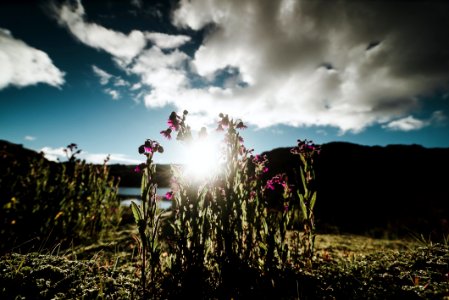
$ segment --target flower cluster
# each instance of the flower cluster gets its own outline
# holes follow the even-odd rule
[[[321,148],[319,145],[314,144],[312,140],[308,140],[306,139],[304,140],[297,140],[298,145],[295,148],[291,149],[291,153],[294,154],[303,154],[307,155],[320,154]]]
[[[167,122],[168,128],[165,130],[163,130],[159,133],[168,139],[171,139],[171,135],[173,132],[177,132],[177,140],[190,140],[191,138],[191,134],[190,127],[185,125],[185,120],[188,113],[188,111],[184,109],[182,116],[179,115],[175,112],[174,111],[171,113]]]
[[[286,174],[277,174],[266,182],[264,189],[264,193],[269,204],[269,207],[282,211],[287,212],[289,207],[289,202],[291,194],[291,188],[288,182],[288,178]],[[280,197],[284,201],[279,201]]]
[[[152,139],[147,139],[143,145],[139,146],[138,150],[139,154],[151,155],[156,152],[163,153],[164,151],[163,147],[156,141],[150,140]]]

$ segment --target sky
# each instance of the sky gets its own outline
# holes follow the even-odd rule
[[[310,139],[320,144],[335,141],[343,141],[365,145],[418,144],[427,147],[449,147],[449,1],[367,1],[255,0],[85,1],[17,1],[7,0],[0,3],[0,138],[46,154],[47,158],[64,160],[62,148],[73,142],[83,150],[81,158],[98,164],[110,153],[112,163],[136,164],[144,160],[136,150],[147,139],[159,140],[166,151],[155,159],[160,163],[182,163],[189,159],[188,151],[176,140],[165,140],[159,132],[167,128],[167,118],[172,111],[189,111],[187,121],[195,131],[205,126],[213,133],[220,112],[242,120],[249,126],[242,134],[246,145],[257,153],[279,147],[294,146],[297,139]]]

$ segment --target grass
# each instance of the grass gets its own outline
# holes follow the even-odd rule
[[[256,298],[265,299],[449,299],[449,246],[441,244],[429,244],[425,246],[417,240],[385,240],[353,235],[318,235],[316,239],[316,255],[311,266],[295,266],[268,282],[262,278],[252,281],[252,285],[245,288],[239,294],[242,299]],[[130,228],[115,232],[111,232],[109,236],[92,245],[85,245],[59,252],[54,249],[48,253],[8,254],[0,258],[0,299],[137,299],[139,282],[135,244],[131,234],[134,230]],[[165,278],[159,278],[161,290],[148,298],[174,298],[174,295],[183,295],[182,291],[172,292],[177,287],[164,284]],[[200,298],[222,298],[218,288],[206,295],[202,294]]]

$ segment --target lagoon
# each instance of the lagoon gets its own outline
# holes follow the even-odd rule
[[[120,203],[123,206],[130,206],[132,201],[136,202],[135,203],[140,205],[141,201],[141,188],[139,187],[119,187],[118,191],[118,195],[121,200]],[[160,208],[165,210],[170,208],[171,206],[171,201],[163,200],[159,200],[158,203]],[[171,189],[167,188],[158,188],[157,191],[157,195],[161,198]]]

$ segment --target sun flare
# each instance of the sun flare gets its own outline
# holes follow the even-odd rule
[[[194,142],[188,147],[187,155],[186,176],[192,176],[192,179],[199,180],[204,180],[217,173],[220,168],[219,145],[215,141],[208,139],[203,139]]]

